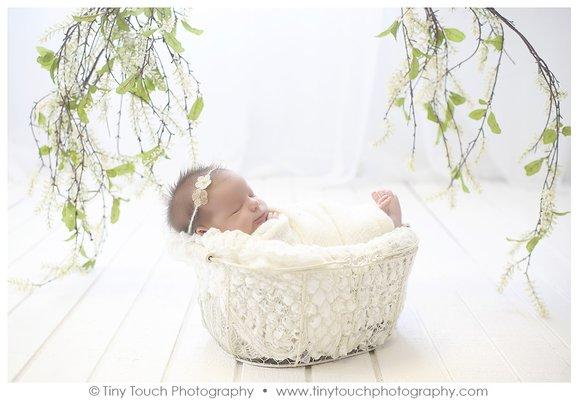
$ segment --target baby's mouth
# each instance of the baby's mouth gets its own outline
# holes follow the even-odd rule
[[[264,220],[261,222],[265,222],[267,220],[268,216],[268,212],[266,211],[264,211],[260,216],[253,221],[255,223],[259,223],[260,220]],[[264,217],[265,215],[265,219]]]

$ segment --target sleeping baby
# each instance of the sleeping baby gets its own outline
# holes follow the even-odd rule
[[[270,208],[263,199],[257,197],[244,178],[232,171],[215,165],[210,165],[191,169],[182,174],[170,191],[167,210],[168,223],[176,232],[184,232],[199,238],[213,236],[234,231],[236,235],[250,235],[265,239],[280,240],[293,244],[328,246],[359,243],[366,241],[403,225],[400,205],[397,196],[389,190],[378,190],[370,193],[375,205],[365,205],[347,206],[334,202],[319,202],[283,208]]]

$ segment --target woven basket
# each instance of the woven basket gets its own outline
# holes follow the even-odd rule
[[[385,246],[388,250],[364,254],[358,251],[336,262],[314,265],[297,265],[291,268],[255,268],[250,265],[239,265],[209,253],[196,243],[198,295],[203,324],[223,349],[242,362],[271,367],[290,367],[310,365],[331,361],[369,351],[383,344],[390,335],[404,304],[407,280],[418,248],[418,238],[409,228],[403,228],[404,242],[397,246]],[[390,232],[383,235],[385,242],[389,240]]]

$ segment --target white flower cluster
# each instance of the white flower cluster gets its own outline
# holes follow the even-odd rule
[[[407,60],[402,61],[400,66],[389,79],[387,88],[387,92],[388,104],[396,98],[400,96],[402,91],[408,83],[408,79],[406,75],[408,71]]]
[[[537,227],[537,234],[541,237],[548,236],[551,232],[553,228],[554,222],[554,216],[553,212],[555,207],[555,194],[554,185],[550,188],[544,188],[541,194],[539,223]]]
[[[391,121],[387,118],[386,118],[384,119],[383,120],[383,133],[381,137],[374,141],[372,145],[374,149],[375,148],[378,147],[384,143],[385,143],[388,138],[392,135],[393,129],[393,125]]]
[[[169,19],[164,19],[159,26],[159,31],[160,29],[161,33],[172,32],[173,29],[175,25],[174,20],[171,18],[167,18]]]

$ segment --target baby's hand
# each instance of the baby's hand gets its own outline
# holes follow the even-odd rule
[[[392,220],[396,228],[402,225],[402,216],[400,204],[398,199],[396,195],[390,190],[382,189],[384,190],[372,191],[372,197],[380,209],[386,213]]]

